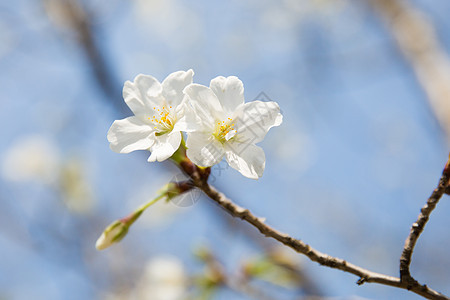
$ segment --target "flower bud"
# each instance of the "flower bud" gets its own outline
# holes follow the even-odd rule
[[[98,239],[95,246],[97,250],[103,250],[109,247],[114,243],[118,242],[125,237],[128,231],[129,225],[128,225],[120,220],[117,220],[107,227],[102,234]]]
[[[128,232],[129,228],[142,214],[146,209],[161,199],[165,199],[168,201],[173,198],[183,193],[188,191],[194,187],[190,181],[185,181],[177,183],[173,182],[166,184],[162,189],[158,191],[159,196],[155,198],[147,203],[141,206],[131,214],[121,219],[117,220],[108,226],[97,240],[96,245],[97,250],[101,250],[105,249],[109,247],[114,243],[118,242],[124,238]]]

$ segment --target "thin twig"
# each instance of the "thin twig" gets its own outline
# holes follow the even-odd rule
[[[400,277],[402,282],[406,282],[410,288],[418,282],[410,275],[410,267],[413,251],[418,239],[423,231],[425,226],[429,219],[431,213],[449,186],[450,172],[450,156],[444,169],[437,188],[434,190],[421,210],[417,220],[412,226],[409,235],[406,240],[400,260]]]
[[[297,252],[306,256],[311,260],[325,266],[353,274],[359,277],[357,284],[361,285],[365,283],[376,283],[399,288],[411,291],[428,299],[450,300],[450,298],[428,287],[417,282],[411,286],[408,282],[400,281],[400,278],[370,271],[339,258],[334,257],[321,252],[313,248],[299,239],[294,238],[285,233],[281,232],[266,224],[264,218],[260,218],[254,215],[248,210],[234,203],[223,194],[207,183],[209,173],[210,169],[200,169],[195,167],[188,159],[179,164],[183,171],[187,173],[192,179],[193,184],[224,209],[233,216],[243,220],[257,228],[261,233],[267,237],[271,237],[284,245],[291,248]],[[444,173],[449,173],[450,169],[447,163]]]

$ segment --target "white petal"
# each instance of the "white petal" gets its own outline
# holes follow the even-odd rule
[[[123,90],[123,97],[126,103],[136,116],[153,112],[153,107],[162,104],[163,97],[161,96],[162,88],[160,82],[152,76],[141,74],[135,77],[134,82],[128,81],[125,82]]]
[[[251,143],[255,144],[263,140],[269,129],[275,126],[279,126],[282,122],[282,117],[279,106],[276,102],[271,102],[253,101],[240,106],[233,117],[234,127],[237,131],[236,137],[238,138],[239,142]]]
[[[236,109],[240,105],[244,103],[244,89],[242,81],[235,76],[230,76],[226,78],[222,76],[220,76],[211,80],[210,85],[211,90],[215,93],[221,104],[223,108],[228,114],[232,114]]]
[[[201,119],[197,116],[189,102],[186,97],[182,100],[181,104],[176,107],[175,113],[177,120],[174,126],[173,130],[176,131],[190,132],[202,129],[202,124]]]
[[[184,96],[183,89],[188,85],[192,83],[194,73],[192,69],[186,71],[178,71],[170,74],[162,83],[162,90],[163,95],[170,105],[176,106],[176,105],[180,104]]]
[[[262,176],[265,166],[265,154],[262,148],[252,144],[235,143],[227,143],[226,151],[226,158],[229,165],[233,168],[237,170],[246,177],[253,179],[257,179]]]
[[[181,141],[181,132],[171,131],[170,133],[155,137],[155,141],[154,145],[150,148],[151,155],[148,159],[149,162],[159,161],[160,162],[165,160],[172,156],[175,151],[179,148]]]
[[[197,84],[190,84],[184,89],[184,93],[188,96],[193,109],[195,113],[204,123],[210,127],[213,127],[216,121],[223,119],[225,115],[221,105],[218,99],[211,89],[205,86]]]
[[[223,145],[216,139],[210,134],[205,133],[201,132],[193,132],[188,134],[186,143],[187,151],[187,157],[193,162],[197,165],[204,167],[208,167],[219,163],[222,159],[225,153]]]
[[[152,127],[144,123],[138,117],[127,117],[129,118],[114,121],[107,134],[107,138],[110,143],[110,147],[113,151],[121,153],[128,153],[137,150],[145,150],[152,146],[154,142],[154,135]]]

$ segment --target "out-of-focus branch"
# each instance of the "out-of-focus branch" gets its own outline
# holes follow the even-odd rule
[[[394,37],[398,47],[412,66],[420,84],[426,93],[431,107],[438,121],[445,132],[449,140],[450,138],[450,59],[439,42],[432,24],[427,20],[426,16],[411,5],[411,2],[400,0],[370,0],[371,5],[375,8],[388,25],[391,32]]]
[[[264,300],[273,300],[275,299],[266,294],[262,291],[254,287],[244,278],[230,274],[227,274],[223,265],[215,256],[210,249],[204,248],[198,250],[196,254],[205,264],[208,269],[204,272],[207,274],[207,278],[205,278],[208,283],[207,285],[210,286],[225,287],[236,292],[243,294],[253,299]]]
[[[412,226],[409,235],[405,242],[404,248],[400,260],[400,277],[402,282],[406,282],[410,287],[417,285],[417,281],[411,276],[410,271],[411,260],[415,245],[426,224],[429,219],[430,215],[445,192],[446,188],[449,188],[450,170],[450,156],[438,184],[438,185],[431,195],[422,209],[417,221]]]
[[[427,285],[415,282],[412,286],[410,282],[400,280],[400,278],[370,271],[339,258],[328,255],[313,248],[301,240],[296,239],[285,233],[279,231],[265,223],[265,218],[258,217],[248,210],[236,204],[229,199],[222,193],[217,190],[212,186],[208,184],[207,180],[209,175],[210,169],[201,169],[196,166],[186,158],[186,159],[179,162],[181,169],[190,176],[195,187],[203,191],[206,195],[220,206],[232,216],[242,219],[256,228],[264,235],[272,238],[284,245],[307,257],[311,260],[325,266],[353,274],[359,277],[357,284],[360,285],[366,283],[376,283],[408,290],[429,299],[450,300],[450,298],[428,287]],[[448,174],[448,163],[443,173]],[[448,185],[448,177],[444,188]]]
[[[119,81],[113,76],[113,72],[105,57],[96,37],[95,30],[91,21],[94,17],[91,13],[86,10],[82,3],[77,0],[43,0],[47,12],[49,16],[57,25],[65,27],[71,32],[85,54],[89,66],[92,72],[93,76],[108,102],[113,104],[122,114],[129,114],[129,109],[122,100],[121,93],[117,88],[121,85],[116,83]]]

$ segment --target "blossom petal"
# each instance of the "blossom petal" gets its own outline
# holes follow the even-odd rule
[[[188,85],[192,83],[194,73],[192,69],[186,71],[178,71],[170,74],[162,83],[162,91],[163,95],[168,102],[169,105],[175,106],[181,103],[184,96],[183,89]]]
[[[188,134],[186,143],[187,149],[187,157],[198,166],[207,167],[214,165],[220,162],[224,156],[225,153],[223,145],[218,141],[210,134],[202,132],[193,132]]]
[[[171,131],[170,133],[161,135],[162,136],[156,136],[154,145],[150,148],[151,154],[148,160],[150,162],[158,161],[160,162],[165,160],[172,156],[175,151],[179,148],[181,141],[181,132]]]
[[[133,82],[129,81],[125,82],[123,90],[123,97],[126,103],[135,115],[138,116],[149,113],[154,111],[151,109],[155,106],[159,106],[163,102],[163,97],[161,97],[162,87],[159,81],[155,78],[151,76],[147,75],[140,74],[136,76]]]
[[[138,118],[133,116],[120,120],[114,121],[107,134],[107,138],[110,143],[110,148],[114,151],[120,153],[128,153],[137,150],[144,150],[150,148],[154,142],[154,138],[153,129],[149,125],[144,123]]]
[[[248,144],[235,142],[227,146],[226,158],[229,165],[233,168],[240,172],[243,176],[253,179],[257,179],[262,176],[264,171],[265,165],[265,154],[262,148],[252,144]]]
[[[279,126],[282,122],[282,117],[279,106],[276,102],[271,102],[253,101],[242,105],[238,108],[233,117],[235,124],[234,128],[238,129],[236,136],[240,142],[251,143],[255,144],[263,140],[268,131],[275,126]]]
[[[175,131],[179,131],[190,132],[198,130],[203,127],[201,125],[202,123],[200,119],[196,114],[193,109],[186,97],[182,100],[181,104],[176,107],[175,112],[177,119],[173,129]]]
[[[224,76],[219,76],[211,80],[210,85],[211,90],[215,93],[221,104],[223,108],[228,114],[232,114],[236,109],[240,105],[244,103],[244,89],[242,81],[235,76],[223,77]]]
[[[190,84],[184,89],[184,93],[188,96],[193,109],[195,113],[204,124],[206,126],[212,128],[217,120],[222,120],[225,116],[223,109],[217,97],[210,88],[202,85],[196,84]]]

